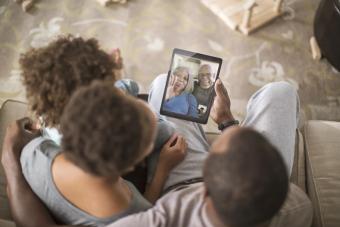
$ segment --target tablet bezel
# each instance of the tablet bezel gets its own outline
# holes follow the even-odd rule
[[[176,118],[185,120],[195,122],[202,124],[207,124],[209,117],[211,109],[215,95],[215,92],[213,88],[212,96],[211,94],[207,107],[207,110],[204,116],[205,117],[199,117],[197,118],[189,116],[163,110],[163,105],[165,100],[166,92],[168,87],[168,83],[170,78],[175,54],[196,58],[202,60],[213,62],[218,64],[218,68],[215,79],[212,86],[214,86],[216,81],[219,77],[220,72],[223,60],[220,58],[195,52],[193,52],[181,49],[176,48],[173,50],[170,67],[167,76],[166,85],[163,93],[161,105],[160,110],[160,114],[163,115]]]

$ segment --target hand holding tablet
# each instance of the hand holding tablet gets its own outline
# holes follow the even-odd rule
[[[219,75],[222,62],[221,58],[206,55],[178,49],[174,49],[166,85],[164,91],[160,113],[164,115],[205,124],[207,123],[210,111],[213,101],[215,93],[214,90],[214,85]]]

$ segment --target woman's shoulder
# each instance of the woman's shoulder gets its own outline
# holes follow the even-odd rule
[[[39,197],[43,195],[46,188],[50,184],[51,168],[51,164],[56,155],[60,152],[60,147],[53,141],[49,139],[42,137],[38,137],[29,142],[24,148],[21,155],[20,160],[21,165],[24,176],[33,190]]]
[[[48,138],[42,137],[37,137],[28,143],[23,149],[20,159],[23,169],[31,164],[33,165],[37,164],[38,166],[37,167],[41,168],[41,165],[46,162],[53,160],[56,155],[60,152],[60,146],[58,145],[52,140]]]

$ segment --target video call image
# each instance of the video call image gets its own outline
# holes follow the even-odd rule
[[[209,103],[214,90],[214,84],[218,70],[219,64],[217,63],[195,58],[177,54],[175,54],[172,67],[171,66],[170,77],[166,89],[164,98],[162,108],[165,111],[196,118],[204,117],[207,112]]]

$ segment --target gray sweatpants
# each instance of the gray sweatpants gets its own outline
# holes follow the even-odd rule
[[[251,127],[263,134],[272,144],[278,148],[286,164],[290,176],[294,157],[295,139],[296,129],[298,124],[299,106],[299,99],[296,90],[291,85],[286,82],[275,82],[266,85],[256,92],[250,99],[247,106],[247,114],[245,120],[242,122],[242,126]],[[170,174],[166,183],[165,188],[185,180],[202,177],[202,172],[204,161],[208,154],[209,147],[203,130],[200,124],[192,122],[164,116],[160,116],[166,120],[175,128],[175,132],[183,136],[187,140],[188,146],[188,154],[184,161],[177,166]],[[151,84],[149,96],[149,104],[154,108],[155,112],[159,113],[161,104],[166,81],[166,74],[161,74]]]

